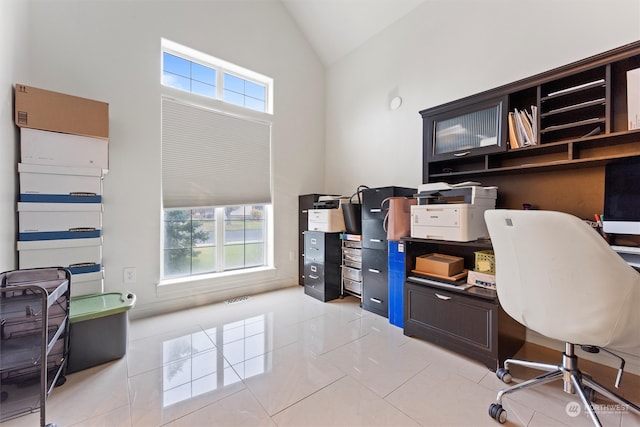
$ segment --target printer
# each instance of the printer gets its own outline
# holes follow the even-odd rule
[[[442,182],[419,185],[418,193],[413,196],[418,199],[418,204],[411,207],[411,237],[429,239],[466,242],[488,237],[488,232],[484,218],[484,212],[488,209],[494,209],[497,195],[497,187],[483,187],[475,182],[467,182],[453,185]]]
[[[308,230],[314,231],[331,232],[342,232],[346,231],[342,207],[342,205],[349,202],[349,197],[339,196],[320,196],[317,202],[314,202],[313,209],[308,209]]]

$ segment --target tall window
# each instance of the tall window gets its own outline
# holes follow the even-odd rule
[[[270,248],[269,230],[271,193],[270,152],[271,123],[263,114],[271,112],[272,80],[262,76],[163,39],[162,85],[183,91],[183,95],[163,89],[162,114],[163,257],[163,278],[165,279],[245,269],[267,265]],[[228,103],[247,108],[247,116],[238,115],[238,109],[228,113],[223,107]]]

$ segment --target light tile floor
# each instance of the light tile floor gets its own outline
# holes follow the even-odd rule
[[[484,365],[420,340],[404,336],[401,328],[389,324],[387,319],[362,310],[354,297],[323,303],[305,295],[302,287],[298,286],[254,296],[232,304],[223,303],[131,321],[128,350],[123,359],[68,375],[66,384],[54,390],[47,403],[47,420],[61,427],[74,426],[280,426],[499,426],[487,415],[488,408],[504,384]],[[520,392],[503,399],[508,415],[507,426],[592,426],[584,412],[571,418],[566,409],[576,398],[561,391],[561,385],[556,382],[540,388]],[[640,416],[622,410],[612,410],[600,417],[605,425],[626,427],[640,426]],[[38,426],[38,413],[3,422],[2,427]]]

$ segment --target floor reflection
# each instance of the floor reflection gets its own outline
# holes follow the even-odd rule
[[[238,382],[244,379],[267,372],[271,368],[272,362],[271,354],[268,350],[272,332],[272,313],[260,315],[169,340],[163,342],[163,406],[168,406],[215,390]]]

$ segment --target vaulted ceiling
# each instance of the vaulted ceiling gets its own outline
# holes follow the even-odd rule
[[[314,48],[325,65],[329,66],[352,51],[427,0],[281,0],[284,5]]]

